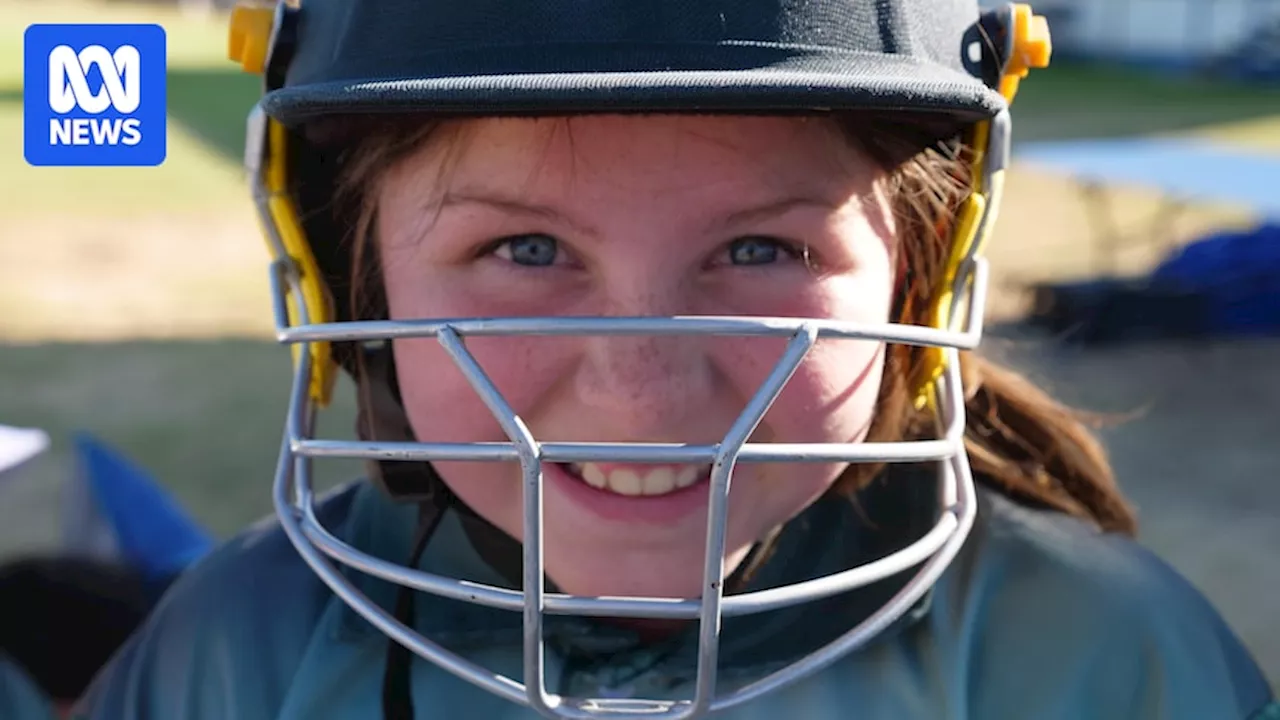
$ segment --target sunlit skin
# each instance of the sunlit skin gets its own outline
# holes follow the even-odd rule
[[[888,321],[897,265],[894,229],[877,167],[859,155],[825,122],[795,118],[595,116],[566,119],[489,119],[469,121],[388,171],[377,188],[377,232],[391,317],[742,315],[828,318],[871,323]],[[539,441],[718,443],[780,357],[785,340],[716,336],[473,337],[467,347]],[[621,516],[581,502],[583,483],[561,467],[551,467],[544,485],[546,573],[561,590],[575,594],[695,597],[701,593],[708,483],[694,485],[679,513],[661,499],[608,497]],[[883,346],[871,341],[823,341],[814,349],[763,420],[752,442],[859,442],[873,417],[883,367]],[[397,341],[394,354],[401,389],[415,435],[424,442],[506,441],[497,422],[434,339]],[[732,570],[753,542],[809,505],[839,477],[842,464],[739,464],[733,476],[729,506],[726,573]],[[521,478],[515,463],[441,463],[437,470],[457,495],[488,520],[517,538],[522,536]]]

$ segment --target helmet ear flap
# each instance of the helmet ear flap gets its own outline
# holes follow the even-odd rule
[[[369,206],[365,188],[344,187],[344,176],[356,160],[352,150],[374,129],[384,126],[350,117],[327,117],[305,123],[290,132],[290,174],[292,181],[289,191],[299,212],[309,246],[321,276],[333,299],[333,317],[336,322],[376,321],[390,318],[381,276],[378,248],[371,229],[376,226],[376,211]],[[333,341],[333,355],[339,366],[354,378],[357,372],[356,361],[361,351],[355,343]]]
[[[296,206],[304,235],[318,269],[321,281],[327,288],[332,301],[333,321],[340,322],[367,319],[381,319],[381,315],[367,311],[357,312],[355,295],[356,281],[351,250],[357,240],[352,234],[361,211],[353,200],[338,196],[337,189],[340,173],[340,151],[337,147],[312,143],[302,132],[290,132],[289,175],[293,179],[289,192]],[[355,378],[358,343],[333,342],[334,361]],[[381,296],[376,291],[372,297],[361,288],[367,300]],[[365,301],[364,305],[377,304]]]

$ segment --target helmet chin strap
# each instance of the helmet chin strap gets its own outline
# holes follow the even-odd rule
[[[412,720],[415,716],[412,691],[411,670],[414,654],[408,647],[388,637],[381,701],[384,720]],[[443,482],[437,482],[442,491],[434,495],[434,500],[419,502],[418,520],[412,549],[407,563],[409,567],[416,567],[431,538],[450,507],[453,497]],[[415,624],[415,592],[408,585],[402,585],[398,588],[394,612],[395,619],[410,628]]]
[[[493,564],[499,555],[508,556],[512,551],[497,553],[495,545],[513,545],[515,541],[472,511],[454,495],[428,462],[369,461],[368,478],[396,502],[416,503],[418,510],[417,524],[406,566],[417,567],[432,537],[450,509],[465,518],[469,538],[480,555]],[[359,357],[348,367],[357,383],[357,434],[363,441],[410,442],[415,438],[400,396],[390,343],[386,342],[374,347],[353,347]],[[383,720],[412,720],[415,716],[411,677],[414,654],[407,646],[388,638],[381,698]],[[415,591],[406,584],[397,588],[394,618],[410,628],[415,624]],[[514,554],[517,564],[520,556],[517,544]]]

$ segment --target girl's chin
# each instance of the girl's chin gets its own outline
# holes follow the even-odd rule
[[[705,535],[700,533],[665,545],[653,544],[640,548],[618,541],[583,542],[561,535],[547,537],[545,570],[558,589],[567,594],[584,597],[636,597],[675,600],[698,599],[702,594],[704,583]],[[750,550],[750,544],[730,549],[723,566],[725,574],[732,574]],[[615,620],[629,624],[666,626],[670,621],[645,622],[641,619],[620,619]]]
[[[686,559],[680,568],[664,578],[620,577],[629,568],[625,565],[616,565],[611,568],[608,575],[589,573],[590,568],[566,568],[548,567],[547,572],[560,591],[569,595],[588,598],[646,598],[666,600],[695,600],[699,598],[702,584],[700,552],[699,557]],[[679,621],[643,618],[609,618],[610,622],[638,627],[645,626],[663,627]]]

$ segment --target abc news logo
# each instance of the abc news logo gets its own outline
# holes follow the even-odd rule
[[[40,166],[154,166],[163,163],[166,153],[166,37],[159,25],[67,24],[30,25],[24,37],[24,153],[29,164]]]
[[[141,58],[138,49],[131,45],[122,45],[112,53],[100,45],[91,45],[78,52],[66,45],[58,45],[49,54],[49,107],[53,112],[64,116],[77,109],[91,115],[99,115],[110,108],[123,115],[134,113],[141,104]],[[135,146],[142,141],[142,122],[138,118],[56,117],[49,120],[50,145],[117,145]],[[91,91],[88,79],[89,70],[96,67],[101,75],[101,87],[96,93]]]

